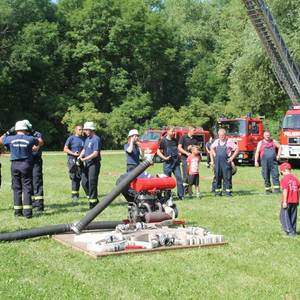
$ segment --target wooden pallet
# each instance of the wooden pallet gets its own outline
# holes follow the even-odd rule
[[[166,247],[161,247],[150,249],[133,249],[114,252],[110,252],[100,253],[94,252],[87,249],[87,244],[82,242],[75,242],[74,239],[75,234],[61,234],[52,236],[53,239],[63,245],[73,249],[79,251],[96,259],[102,257],[106,256],[119,255],[135,253],[142,253],[155,252],[171,250],[175,250],[195,248],[199,248],[219,246],[226,245],[228,242],[212,243],[213,244],[193,245],[172,246]]]

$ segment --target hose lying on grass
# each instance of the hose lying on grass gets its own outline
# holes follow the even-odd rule
[[[56,225],[51,225],[43,227],[23,230],[13,232],[5,233],[0,234],[0,241],[11,241],[22,240],[30,238],[45,236],[50,235],[70,233],[74,233],[71,229],[71,224],[58,224]],[[122,221],[101,221],[97,222],[93,222],[86,226],[85,230],[89,231],[90,230],[100,230],[111,229],[109,230],[115,229],[116,225],[123,224],[125,223]]]
[[[63,224],[51,225],[43,227],[24,230],[7,233],[0,234],[0,241],[13,241],[42,236],[67,233],[74,232],[78,235],[82,230],[105,229],[114,229],[118,224],[122,224],[122,221],[112,221],[96,222],[92,222],[130,183],[133,180],[137,177],[143,172],[152,164],[152,160],[146,160],[141,163],[134,169],[116,186],[113,189],[109,194],[105,196],[103,200],[87,213],[83,219],[77,222],[70,224]]]

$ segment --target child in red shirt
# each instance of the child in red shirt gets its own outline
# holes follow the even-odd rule
[[[291,174],[291,165],[288,163],[284,163],[280,165],[280,171],[283,176],[281,181],[282,195],[282,203],[280,213],[280,219],[282,226],[283,230],[285,231],[287,235],[292,237],[296,236],[297,211],[297,207],[299,202],[299,192],[300,182],[296,177]]]
[[[195,187],[196,195],[199,199],[200,195],[199,186],[199,167],[201,159],[201,156],[200,151],[198,146],[193,146],[192,149],[192,153],[188,156],[187,160],[188,172],[188,182],[189,186],[188,187],[189,197],[191,198],[193,194],[192,190],[193,184]]]

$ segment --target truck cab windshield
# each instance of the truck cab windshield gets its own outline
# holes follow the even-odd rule
[[[246,133],[246,121],[244,120],[235,120],[233,121],[221,121],[218,125],[218,130],[219,128],[223,128],[225,129],[228,136],[238,136],[245,135]]]
[[[283,120],[283,123],[282,128],[285,129],[300,129],[300,115],[298,114],[294,114],[292,115],[286,115]]]
[[[145,132],[140,138],[141,141],[158,141],[160,139],[161,133],[159,132]]]

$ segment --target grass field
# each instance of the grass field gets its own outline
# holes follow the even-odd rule
[[[189,224],[202,226],[214,233],[223,234],[228,242],[227,246],[203,249],[194,249],[103,258],[96,260],[67,248],[48,238],[43,238],[0,244],[1,275],[0,280],[0,299],[285,299],[300,299],[300,236],[293,238],[286,237],[281,230],[278,218],[280,203],[280,195],[264,196],[260,170],[250,167],[240,167],[234,178],[234,196],[231,200],[225,197],[215,198],[209,193],[212,174],[203,163],[201,170],[201,187],[203,198],[177,202],[179,209],[179,217],[185,219]],[[88,204],[83,197],[76,206],[72,204],[70,198],[70,182],[67,175],[66,158],[64,154],[44,153],[44,171],[46,212],[30,220],[19,218],[14,218],[9,169],[10,165],[7,157],[2,157],[3,171],[3,181],[0,197],[0,208],[1,232],[61,223],[69,223],[82,218],[87,211]],[[123,154],[103,154],[99,186],[100,198],[111,190],[118,176],[124,171],[125,165]],[[126,218],[127,207],[121,195],[96,220],[120,220]],[[148,170],[154,173],[161,172],[162,164],[157,164]],[[300,176],[298,169],[295,174]]]

